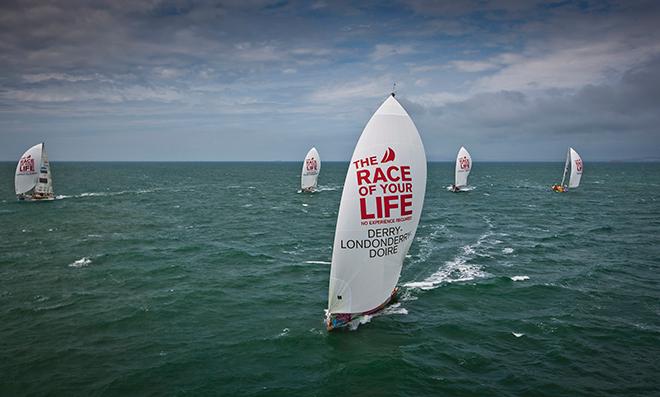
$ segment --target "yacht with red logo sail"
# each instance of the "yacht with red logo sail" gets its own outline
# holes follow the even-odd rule
[[[425,151],[419,134],[411,118],[392,93],[373,115],[365,127],[354,150],[345,179],[337,220],[330,274],[328,304],[325,321],[328,331],[347,327],[353,329],[370,316],[384,308],[396,297],[398,282],[405,257],[413,241],[421,215],[425,193],[427,172]]]
[[[461,147],[457,155],[455,167],[455,180],[454,184],[448,187],[448,190],[455,192],[463,192],[472,190],[468,188],[468,177],[471,171],[472,165],[472,160],[469,152],[463,147]]]
[[[569,147],[567,154],[562,180],[560,184],[552,186],[552,190],[556,192],[566,192],[570,189],[577,188],[580,183],[583,170],[583,162],[579,154],[571,147]],[[569,176],[568,184],[565,184],[567,175]],[[570,174],[568,173],[570,168]]]
[[[15,191],[18,199],[22,201],[47,201],[54,200],[52,175],[44,143],[43,142],[28,149],[21,157],[17,165],[15,176]]]
[[[302,192],[312,192],[316,191],[318,183],[318,177],[320,172],[321,164],[319,153],[314,146],[309,151],[306,156],[303,163],[301,177],[301,188]]]

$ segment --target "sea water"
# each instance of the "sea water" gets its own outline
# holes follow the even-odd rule
[[[473,191],[456,194],[446,191],[453,178],[453,163],[430,163],[423,216],[400,278],[400,300],[382,313],[364,320],[355,331],[327,333],[323,326],[335,224],[347,164],[324,162],[316,194],[299,193],[300,163],[52,163],[56,201],[44,203],[18,203],[13,195],[13,163],[0,163],[0,395],[117,395],[334,396],[338,395],[453,396],[588,396],[657,395],[660,391],[660,164],[587,164],[581,186],[562,195],[549,189],[560,179],[564,163],[478,163],[469,178]]]

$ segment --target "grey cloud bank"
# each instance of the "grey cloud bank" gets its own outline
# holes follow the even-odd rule
[[[476,160],[541,160],[562,161],[566,146],[578,147],[585,160],[660,160],[660,27],[660,6],[655,2],[458,2],[450,5],[423,1],[379,3],[259,1],[237,2],[163,1],[47,3],[23,1],[0,3],[0,160],[15,160],[29,145],[46,140],[51,160],[300,160],[312,145],[328,160],[347,160],[367,119],[397,82],[397,94],[417,124],[430,160],[451,160],[461,145],[468,147]]]

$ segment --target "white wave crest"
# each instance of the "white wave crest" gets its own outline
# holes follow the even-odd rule
[[[70,267],[79,268],[84,267],[90,264],[92,260],[86,257],[82,257],[84,258],[79,259],[68,265]]]
[[[509,247],[505,247],[507,248],[502,249],[502,253],[506,254],[510,254],[514,252],[514,249]]]
[[[525,275],[521,275],[523,276],[513,276],[509,278],[513,281],[522,281],[529,280],[529,277]]]
[[[337,185],[335,186],[319,186],[316,190],[317,192],[326,191],[335,191],[339,189],[341,187]]]
[[[519,338],[525,335],[524,333],[520,333],[512,332],[512,335],[516,337],[517,338]]]
[[[317,261],[309,260],[311,261],[306,261],[303,263],[310,264],[315,264],[330,265],[331,263],[332,262],[321,261]]]

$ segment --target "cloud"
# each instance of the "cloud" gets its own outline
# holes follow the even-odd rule
[[[310,96],[310,100],[316,102],[333,102],[355,100],[384,97],[389,93],[388,90],[392,83],[392,79],[387,76],[379,76],[379,77],[354,81],[331,85],[326,85],[313,91]]]
[[[494,69],[498,67],[498,65],[494,63],[485,61],[451,61],[450,64],[451,65],[458,70],[464,72],[481,72],[490,70]]]
[[[370,56],[371,60],[378,61],[392,57],[398,57],[402,55],[413,54],[415,51],[412,45],[402,45],[380,44],[376,44],[374,49]]]
[[[618,76],[635,65],[639,64],[660,53],[660,43],[650,43],[644,46],[630,48],[623,43],[619,43],[606,41],[590,43],[586,45],[572,46],[568,43],[560,48],[547,52],[517,57],[517,59],[492,75],[481,78],[474,84],[474,90],[479,91],[519,90],[561,88],[576,89],[588,84],[597,84],[605,82],[613,74]]]

